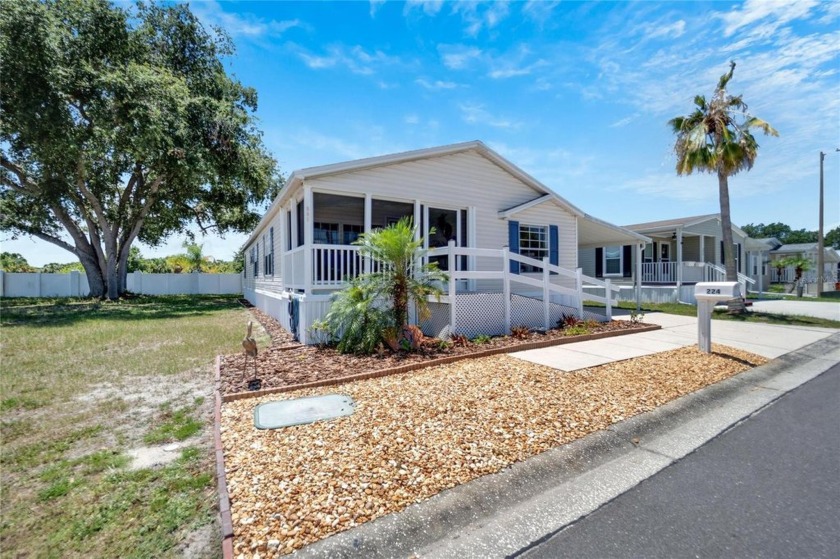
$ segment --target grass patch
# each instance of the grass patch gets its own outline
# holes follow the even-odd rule
[[[840,322],[822,318],[796,315],[787,315],[761,312],[748,310],[744,315],[732,315],[722,309],[715,309],[711,318],[722,320],[730,320],[744,322],[763,323],[780,325],[809,326],[829,328],[840,328]],[[641,308],[642,312],[660,312],[684,316],[697,316],[697,307],[693,305],[674,303],[642,303]],[[637,305],[633,302],[623,302],[619,303],[618,307],[624,309],[635,310]]]
[[[4,330],[0,364],[0,432],[4,446],[0,458],[0,492],[3,496],[3,518],[0,527],[3,555],[42,557],[176,557],[187,532],[214,520],[213,465],[209,449],[187,449],[179,460],[154,470],[129,471],[127,449],[144,444],[147,438],[161,442],[187,439],[205,427],[198,410],[204,399],[184,398],[206,383],[208,393],[212,387],[212,363],[216,354],[240,351],[240,340],[249,316],[234,297],[140,297],[113,302],[84,299],[0,299],[0,326]]]
[[[144,441],[148,444],[159,444],[167,442],[182,441],[196,434],[201,430],[203,423],[198,420],[194,417],[196,408],[203,402],[202,398],[193,405],[184,407],[173,411],[166,406],[158,420],[159,424],[150,432],[144,436]]]

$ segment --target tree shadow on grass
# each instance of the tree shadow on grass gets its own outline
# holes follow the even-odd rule
[[[33,327],[50,327],[77,324],[95,320],[131,321],[169,319],[190,316],[204,315],[221,310],[239,306],[239,296],[232,295],[178,296],[150,296],[140,295],[121,299],[116,301],[104,301],[96,299],[63,298],[45,299],[22,298],[0,300],[0,324],[4,327],[26,326]]]

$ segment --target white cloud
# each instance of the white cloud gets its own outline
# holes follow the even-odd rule
[[[667,38],[672,39],[681,37],[685,32],[685,28],[686,22],[683,20],[679,20],[669,25],[658,26],[649,30],[646,34],[647,39],[662,38]]]
[[[609,125],[612,128],[618,128],[623,127],[638,119],[640,117],[639,113],[635,113],[630,115],[615,122]]]
[[[488,76],[494,79],[504,79],[531,74],[535,70],[548,64],[546,60],[541,59],[531,62],[527,62],[533,53],[527,46],[521,45],[510,52],[501,57],[496,58],[492,61]]]
[[[500,117],[486,110],[483,104],[471,103],[462,103],[458,105],[462,115],[462,119],[469,124],[480,125],[484,125],[496,128],[507,129],[515,129],[521,127],[522,123],[511,119]]]
[[[237,14],[225,12],[221,4],[214,0],[208,0],[204,2],[195,3],[190,6],[194,14],[204,23],[222,28],[234,38],[248,38],[255,39],[265,37],[276,37],[295,27],[303,27],[301,21],[297,19],[279,21],[277,20],[267,20],[250,13]]]
[[[743,5],[728,12],[720,12],[714,15],[724,22],[724,35],[728,37],[744,27],[752,28],[757,22],[764,21],[767,28],[771,31],[790,21],[803,18],[809,14],[813,8],[820,3],[816,0],[747,0]]]
[[[438,46],[438,51],[441,57],[444,66],[450,69],[457,70],[464,69],[474,61],[480,59],[482,55],[482,51],[475,47],[469,47],[462,45],[450,45],[442,44]]]
[[[406,115],[404,118],[404,122],[407,124],[411,125],[415,125],[419,123],[420,121],[418,115],[414,114],[409,114],[411,115]]]
[[[369,0],[370,15],[371,19],[375,17],[376,13],[379,9],[385,2],[385,0]]]
[[[426,89],[432,91],[436,91],[448,89],[453,89],[458,87],[458,84],[453,82],[438,80],[433,81],[429,81],[424,78],[418,78],[414,82]]]
[[[470,36],[475,37],[484,29],[490,30],[494,28],[509,15],[508,1],[502,0],[496,1],[487,3],[471,2],[460,2],[453,4],[452,12],[456,14],[460,14],[465,26],[465,33]]]
[[[406,14],[415,9],[420,9],[425,14],[429,16],[434,16],[439,13],[443,5],[443,0],[408,0],[405,5],[404,10]]]
[[[541,25],[542,25],[551,18],[554,10],[561,2],[557,1],[539,0],[529,0],[522,6],[522,11],[523,15]]]
[[[380,66],[390,66],[402,64],[400,59],[377,50],[370,53],[360,46],[348,47],[341,45],[332,45],[326,48],[326,54],[314,54],[306,51],[301,47],[292,45],[292,48],[304,62],[307,66],[313,69],[322,69],[338,67],[347,69],[353,73],[361,75],[370,75],[376,73]]]

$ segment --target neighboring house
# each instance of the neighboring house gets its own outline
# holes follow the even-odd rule
[[[422,325],[427,334],[436,335],[445,330],[469,335],[506,333],[512,325],[552,326],[562,313],[573,312],[583,316],[583,284],[606,289],[605,282],[583,276],[577,268],[579,249],[648,242],[647,237],[591,217],[480,142],[474,141],[298,170],[294,172],[246,243],[245,297],[306,342],[312,322],[327,315],[331,295],[360,273],[377,268],[377,263],[362,259],[353,243],[360,234],[392,224],[405,215],[412,218],[431,253],[429,257],[452,276],[442,301],[432,301],[433,318]]]
[[[818,249],[818,243],[802,243],[778,245],[768,252],[771,281],[775,283],[789,283],[795,281],[795,270],[794,266],[778,267],[773,263],[785,258],[797,256],[805,258],[810,264],[810,269],[803,273],[803,278],[806,283],[815,283],[817,275]],[[824,273],[825,283],[824,290],[834,290],[834,284],[838,279],[837,272],[840,255],[834,248],[824,248]]]
[[[745,245],[748,255],[747,266],[747,273],[756,283],[753,289],[760,292],[767,290],[772,282],[772,268],[770,265],[770,253],[783,244],[778,239],[772,237],[759,239],[747,238]]]
[[[661,294],[651,300],[677,300],[693,302],[693,284],[703,281],[725,281],[723,242],[720,214],[705,215],[628,225],[624,227],[651,239],[643,247],[624,245],[582,250],[580,256],[583,273],[598,278],[611,278],[618,283],[631,284],[638,275],[643,286],[663,289],[647,290],[649,294],[655,292]],[[745,287],[755,282],[747,276],[746,247],[747,234],[733,224],[732,231],[735,247],[735,258],[739,279]]]

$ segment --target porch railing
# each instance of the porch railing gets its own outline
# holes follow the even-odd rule
[[[642,281],[645,283],[673,283],[677,281],[678,262],[642,262]]]

